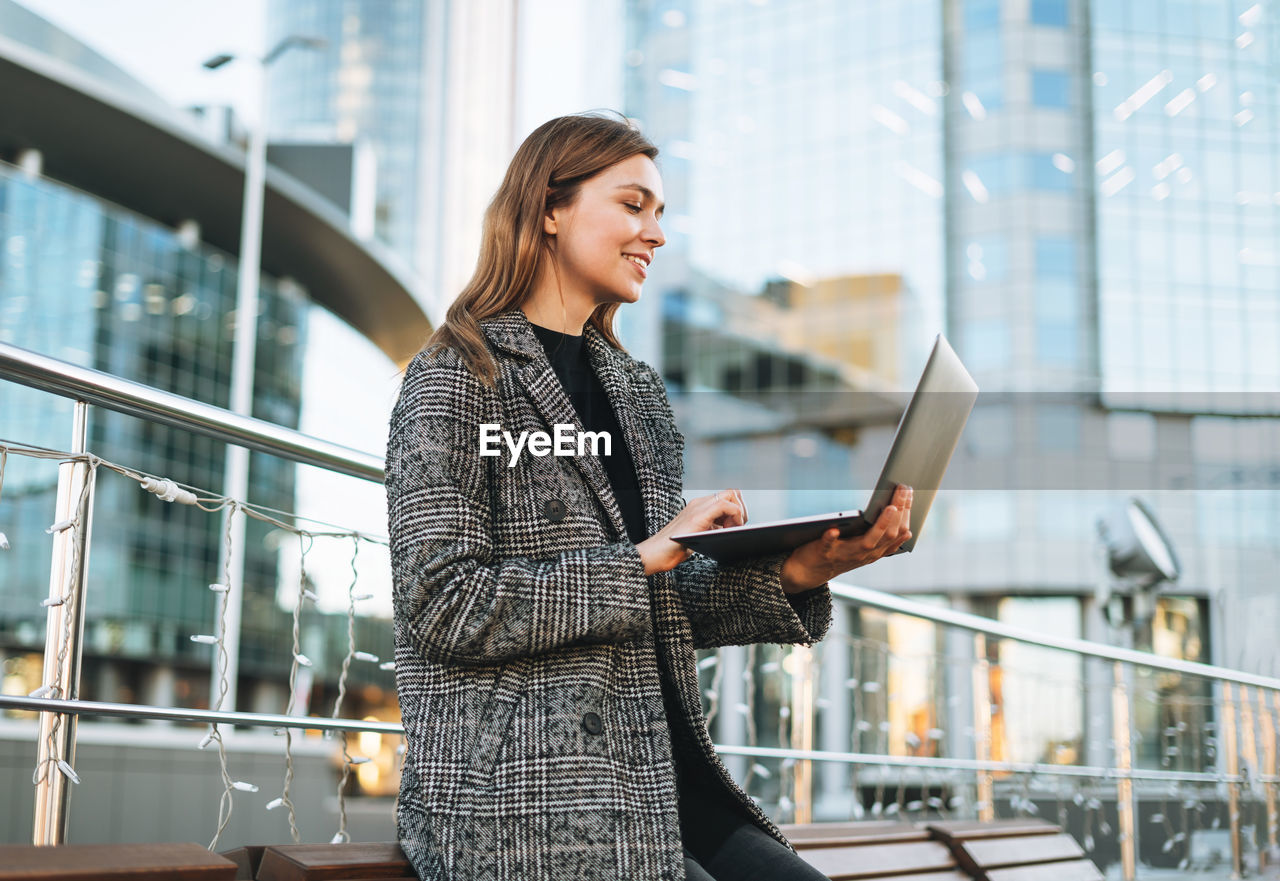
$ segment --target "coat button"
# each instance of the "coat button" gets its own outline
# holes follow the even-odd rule
[[[545,517],[552,522],[559,522],[563,520],[567,513],[567,507],[561,500],[553,499],[545,503],[543,508]]]
[[[602,720],[598,714],[594,712],[586,712],[582,718],[582,726],[589,734],[596,735],[600,734],[603,728]]]

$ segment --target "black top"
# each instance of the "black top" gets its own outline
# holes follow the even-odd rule
[[[534,324],[530,325],[540,341],[585,430],[593,432],[607,432],[611,439],[610,454],[597,456],[605,469],[625,523],[629,540],[637,544],[649,537],[634,463],[624,435],[605,391],[591,366],[582,335],[568,335]]]

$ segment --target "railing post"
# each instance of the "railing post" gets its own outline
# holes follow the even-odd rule
[[[1269,858],[1274,859],[1278,847],[1277,834],[1280,829],[1280,821],[1277,817],[1276,791],[1280,784],[1275,779],[1277,771],[1276,731],[1272,713],[1267,704],[1267,691],[1259,687],[1257,691],[1258,701],[1258,714],[1261,721],[1263,742],[1263,773],[1268,779],[1264,785],[1267,821],[1267,844],[1269,852]],[[1272,691],[1272,700],[1274,704],[1279,695]]]
[[[980,762],[990,762],[992,750],[992,722],[989,662],[987,658],[986,635],[979,632],[974,637],[975,664],[973,669],[974,743],[975,758]],[[984,769],[977,772],[977,816],[981,821],[990,822],[995,819],[993,774],[990,770]]]
[[[85,460],[60,464],[54,523],[78,519],[78,528],[54,532],[49,597],[53,602],[48,609],[42,682],[46,685],[61,684],[57,698],[78,699],[84,624],[84,591],[88,560],[93,492],[89,465]],[[39,719],[39,732],[33,839],[35,845],[57,845],[65,843],[71,790],[67,776],[56,767],[58,760],[74,767],[77,715],[41,711]],[[81,455],[87,451],[88,403],[75,401],[70,452]]]
[[[1117,783],[1117,801],[1123,881],[1133,881],[1136,877],[1136,830],[1133,780],[1129,773],[1133,770],[1130,691],[1127,686],[1123,663],[1117,662],[1113,665],[1114,679],[1112,696],[1113,737],[1115,744],[1115,764],[1118,772]]]
[[[1240,772],[1236,727],[1234,689],[1231,682],[1222,681],[1223,700],[1221,736],[1226,764],[1226,773],[1233,779],[1228,782],[1228,803],[1230,838],[1232,853],[1232,879],[1243,878],[1243,854],[1240,824],[1240,782],[1236,779]]]
[[[793,646],[791,656],[791,676],[792,680],[790,716],[791,728],[791,748],[797,750],[812,751],[814,746],[813,739],[815,706],[814,693],[814,679],[812,650],[804,646]],[[793,785],[794,821],[798,824],[812,823],[812,760],[800,759],[794,764]]]

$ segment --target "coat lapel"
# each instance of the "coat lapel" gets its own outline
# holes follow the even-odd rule
[[[543,419],[549,432],[558,424],[572,424],[578,432],[585,430],[551,365],[540,342],[531,330],[527,317],[518,308],[482,322],[483,329],[492,344],[508,353],[518,355],[524,362],[513,369],[519,392],[527,395]],[[586,484],[592,491],[617,535],[624,538],[627,534],[625,523],[606,472],[596,456],[570,456]],[[606,389],[633,454],[633,460],[637,457],[633,430],[623,421],[617,395],[605,384]],[[594,353],[591,362],[599,370]]]

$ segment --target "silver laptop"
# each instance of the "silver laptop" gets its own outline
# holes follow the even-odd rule
[[[900,547],[902,552],[910,552],[919,539],[928,511],[978,395],[978,387],[944,337],[938,335],[918,385],[899,422],[891,448],[876,485],[865,508],[675,535],[673,540],[723,563],[732,563],[791,550],[816,538],[835,525],[843,538],[866,533],[891,500],[896,486],[903,483],[914,488],[910,527],[912,537]]]

